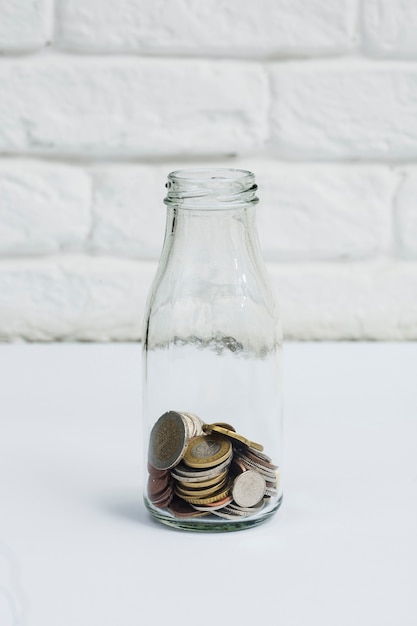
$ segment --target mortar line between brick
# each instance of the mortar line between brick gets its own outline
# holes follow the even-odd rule
[[[384,167],[390,169],[405,167],[417,167],[417,154],[415,159],[394,159],[390,160],[378,159],[361,160],[355,159],[307,159],[283,158],[275,155],[269,151],[265,151],[236,154],[186,155],[177,154],[160,156],[142,156],[138,157],[132,156],[99,156],[87,158],[77,155],[72,156],[64,153],[46,154],[39,154],[24,152],[16,154],[5,152],[0,152],[0,163],[6,161],[25,161],[40,163],[85,167],[132,166],[156,166],[171,164],[175,160],[185,164],[200,163],[215,163],[221,161],[230,161],[231,166],[237,161],[244,160],[265,161],[278,166],[321,167],[349,168],[358,169],[369,167]]]

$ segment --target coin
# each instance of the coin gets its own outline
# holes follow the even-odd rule
[[[271,460],[266,460],[263,455],[261,456],[254,452],[249,449],[247,449],[246,451],[245,449],[245,454],[248,458],[261,465],[269,469],[275,470],[278,469],[278,466],[274,465]]]
[[[266,480],[274,482],[276,479],[276,474],[275,470],[272,470],[259,463],[253,461],[243,453],[236,454],[236,458],[240,460],[245,466],[249,470],[254,470],[260,473],[264,476]]]
[[[234,502],[232,501],[228,506],[228,508],[242,512],[247,512],[253,514],[261,510],[265,505],[265,499],[262,499],[259,503],[251,507],[243,507],[238,505]]]
[[[182,411],[181,413],[189,422],[191,426],[192,432],[191,437],[198,436],[202,434],[203,434],[203,420],[193,413],[187,412]]]
[[[168,507],[168,511],[175,517],[182,518],[186,518],[203,517],[209,514],[209,511],[199,511],[183,500],[179,498],[175,497],[174,498]]]
[[[247,470],[248,469],[244,464],[239,458],[234,457],[231,464],[231,472],[235,475],[237,475]]]
[[[241,511],[236,509],[232,509],[231,510],[230,505],[228,505],[216,511],[213,511],[214,514],[220,517],[227,519],[238,519],[239,517],[244,518],[242,517],[247,517],[251,514],[250,513],[243,511]]]
[[[221,463],[213,467],[200,469],[187,467],[184,463],[180,463],[171,471],[171,475],[178,480],[184,480],[188,481],[191,480],[194,482],[204,481],[210,478],[212,478],[220,474],[224,469],[228,467],[232,459],[232,455],[231,455]]]
[[[233,496],[229,495],[220,500],[213,502],[215,503],[210,503],[206,505],[197,505],[193,504],[192,507],[200,511],[206,511],[213,512],[222,508],[226,506],[232,502],[232,497]]]
[[[227,476],[213,486],[202,489],[186,489],[177,484],[175,488],[175,492],[178,496],[183,497],[201,498],[205,498],[211,495],[216,493],[226,484],[227,480]]]
[[[161,492],[155,495],[149,494],[149,499],[156,507],[161,508],[165,508],[171,502],[174,495],[173,484],[170,482],[165,489]]]
[[[159,494],[164,491],[168,485],[170,481],[169,475],[164,478],[154,478],[150,475],[148,478],[147,488],[149,497]]]
[[[177,483],[182,487],[188,489],[199,489],[213,486],[213,485],[217,484],[226,477],[228,473],[228,468],[222,472],[214,477],[204,481],[195,481],[197,480],[191,481],[177,480]]]
[[[150,475],[154,478],[165,478],[163,477],[169,476],[169,470],[159,470],[155,468],[148,462],[147,468]]]
[[[256,505],[263,497],[265,493],[266,485],[265,479],[260,473],[253,470],[249,470],[236,477],[233,483],[232,492],[233,500],[239,505],[243,507],[250,507]]]
[[[186,496],[185,495],[184,499],[191,504],[202,505],[206,505],[210,504],[215,503],[222,500],[228,496],[231,487],[230,482],[227,482],[226,486],[224,487],[216,493],[210,496],[201,498],[197,498]]]
[[[233,451],[231,443],[228,438],[208,435],[201,435],[190,440],[183,459],[185,464],[194,468],[210,468],[219,464],[231,457]]]
[[[214,433],[218,433],[224,435],[233,440],[252,448],[262,451],[263,447],[262,445],[251,441],[241,435],[237,433],[233,430],[214,424],[207,424],[203,425],[203,431],[209,434]]]
[[[236,430],[233,426],[227,423],[221,422],[214,422],[213,424],[204,426],[209,427],[216,426],[221,427],[231,431],[235,432]]]
[[[163,414],[153,426],[150,437],[148,457],[150,465],[159,470],[163,470],[172,468],[182,459],[188,442],[188,430],[184,418],[178,413],[174,411],[170,411]]]

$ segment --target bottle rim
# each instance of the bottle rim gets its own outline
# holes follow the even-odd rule
[[[258,203],[259,199],[256,194],[258,188],[255,182],[255,175],[249,170],[230,168],[202,167],[200,168],[190,168],[175,170],[168,174],[166,186],[167,194],[164,203],[169,206],[193,209],[199,209],[220,210],[234,208],[240,208]]]

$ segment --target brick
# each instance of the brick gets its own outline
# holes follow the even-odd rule
[[[392,251],[392,199],[398,176],[386,167],[371,166],[286,164],[263,159],[216,160],[216,166],[250,169],[255,173],[259,189],[260,204],[256,214],[263,255],[267,260],[284,260],[364,258]],[[173,169],[183,165],[166,163],[159,166],[130,166],[122,165],[101,167],[94,174],[94,190],[92,245],[97,252],[138,258],[157,259],[161,250],[165,224],[164,196],[166,176]],[[198,164],[210,167],[210,161]]]
[[[91,184],[88,175],[77,167],[48,163],[39,163],[22,160],[0,160],[0,255],[39,254],[47,254],[63,250],[80,248],[85,245],[90,227]]]
[[[7,153],[58,154],[83,156],[139,156],[217,154],[256,149],[263,145],[267,134],[267,109],[269,101],[267,79],[261,66],[249,63],[210,61],[115,58],[110,59],[55,57],[40,56],[35,59],[19,59],[0,64],[0,83],[5,88],[0,100],[0,150]]]
[[[289,63],[284,66],[275,66],[272,71],[273,91],[271,147],[275,154],[288,158],[319,159],[361,159],[372,158],[386,160],[415,158],[417,154],[417,69],[408,65],[384,64],[376,67],[373,63],[353,62],[342,64],[331,62],[303,64]]]
[[[400,252],[404,257],[417,258],[417,204],[416,200],[417,196],[417,170],[414,168],[403,173],[403,178],[395,198],[395,206],[396,228],[400,248]]]
[[[363,11],[363,31],[364,49],[368,52],[377,56],[405,57],[417,55],[417,3],[413,0],[368,0],[364,0]]]
[[[0,337],[3,341],[23,339],[38,341],[75,340],[110,341],[115,340],[138,340],[141,336],[146,297],[155,271],[155,264],[126,260],[68,255],[57,258],[7,260],[0,262]],[[417,340],[417,263],[384,260],[372,262],[344,263],[268,263],[268,270],[278,295],[285,339],[321,340]]]
[[[269,270],[279,298],[284,330],[284,336],[288,339],[319,340],[417,340],[417,263],[397,262],[383,260],[370,263],[359,262],[357,263],[269,264]]]
[[[314,259],[321,260],[351,258],[367,258],[388,252],[392,249],[392,198],[398,178],[388,168],[367,166],[283,164],[270,161],[262,161],[249,163],[256,171],[260,202],[257,215],[261,245],[266,260],[295,260]]]
[[[40,49],[50,43],[52,35],[52,16],[53,10],[51,0],[5,0],[0,3],[0,53],[28,51]]]
[[[131,261],[67,255],[59,257],[25,260],[26,259],[0,261],[0,340],[15,340],[22,339],[34,341],[76,340],[108,341],[113,340],[136,340],[140,338],[145,299],[155,270],[154,264],[141,264]]]
[[[160,180],[157,167],[124,165],[118,166],[96,168],[93,174],[94,185],[93,204],[93,225],[91,237],[91,245],[94,250],[101,253],[149,259],[157,259],[161,252],[165,229],[166,210],[163,201],[165,189],[164,181]]]
[[[314,0],[307,2],[303,0],[259,0],[255,3],[237,3],[233,0],[212,0],[209,4],[198,0],[163,0],[156,3],[132,2],[128,0],[62,0],[58,5],[57,34],[58,44],[66,48],[79,51],[145,52],[207,54],[230,56],[292,54],[297,55],[334,53],[351,49],[356,43],[356,0]]]

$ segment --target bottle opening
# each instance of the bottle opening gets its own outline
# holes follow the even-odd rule
[[[259,201],[257,197],[257,187],[254,174],[247,170],[228,168],[191,168],[171,172],[166,183],[167,195],[164,201],[168,206],[178,206],[183,208],[204,209],[214,209],[237,208],[246,206],[250,204],[255,204]]]

